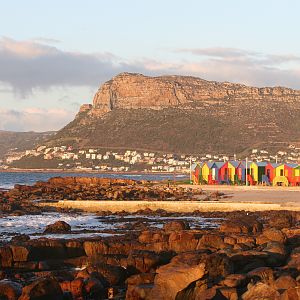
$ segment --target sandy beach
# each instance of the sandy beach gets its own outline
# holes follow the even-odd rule
[[[196,210],[203,211],[234,211],[239,210],[254,211],[277,210],[281,210],[300,211],[300,188],[296,187],[292,188],[272,187],[249,187],[239,186],[235,187],[229,186],[195,186],[185,185],[182,187],[187,187],[195,189],[201,189],[206,192],[212,192],[217,191],[225,194],[225,198],[218,201],[137,201],[59,201],[56,203],[50,203],[51,206],[67,208],[72,208],[81,209],[85,211],[94,212],[106,210],[114,212],[124,211],[133,212],[144,209],[150,209],[154,210],[161,209],[174,212],[192,212]]]

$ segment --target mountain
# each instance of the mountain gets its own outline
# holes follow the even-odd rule
[[[35,146],[39,144],[44,142],[47,139],[54,133],[52,132],[46,132],[42,133],[32,132],[21,132],[1,131],[0,129],[0,159],[11,150],[23,151],[28,149],[32,149]]]
[[[211,152],[232,153],[239,153],[254,148],[261,147],[271,150],[281,149],[292,143],[300,143],[300,91],[282,87],[265,87],[261,88],[226,82],[207,81],[199,78],[184,76],[171,76],[149,77],[140,74],[122,73],[102,85],[95,95],[92,104],[84,104],[74,120],[61,130],[47,144],[54,145],[71,144],[80,148],[89,147],[140,149],[194,154]]]

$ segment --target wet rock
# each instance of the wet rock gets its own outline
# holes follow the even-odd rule
[[[24,287],[22,291],[22,294],[19,300],[35,300],[39,299],[44,300],[63,300],[63,292],[57,280],[53,278],[43,278],[35,281],[31,284]]]
[[[172,221],[168,223],[164,224],[163,229],[167,232],[177,231],[186,230],[190,229],[188,222],[182,220],[178,220],[176,221]]]
[[[44,229],[44,233],[69,233],[71,230],[71,226],[64,221],[58,221],[52,224],[47,225],[45,231]]]
[[[30,237],[28,235],[24,234],[19,234],[21,235],[17,235],[13,237],[12,236],[11,242],[14,243],[26,242],[30,240]]]
[[[22,285],[16,282],[11,281],[7,280],[1,280],[0,283],[0,299],[12,300],[16,300],[19,299],[19,298],[22,293]]]
[[[260,282],[259,282],[254,285],[249,287],[247,291],[242,295],[242,300],[263,300],[261,299],[268,300],[280,300],[280,293],[274,288],[264,283]]]
[[[0,247],[0,267],[6,268],[7,267],[11,267],[13,262],[13,255],[11,249],[12,248],[6,247]]]
[[[222,223],[220,227],[220,231],[226,233],[256,233],[261,231],[263,227],[262,223],[257,220],[254,218],[250,218],[245,216],[243,219],[237,219],[227,220]]]

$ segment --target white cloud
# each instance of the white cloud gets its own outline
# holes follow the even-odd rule
[[[111,53],[90,53],[70,52],[32,40],[26,41],[18,41],[3,37],[0,41],[0,82],[13,88],[15,93],[29,94],[37,88],[44,89],[66,86],[76,87],[89,86],[96,90],[100,84],[120,72],[137,72],[152,75],[173,74],[198,76],[206,79],[238,82],[260,86],[271,85],[284,85],[295,88],[300,88],[299,66],[300,56],[289,54],[265,54],[258,52],[234,48],[215,47],[211,48],[180,49],[175,51],[178,57],[168,63],[147,58],[132,60],[117,57]]]
[[[55,130],[59,130],[74,118],[74,112],[62,109],[44,109],[32,107],[21,110],[0,109],[0,130],[25,131],[39,131],[39,132]]]
[[[13,87],[14,91],[22,94],[31,93],[34,88],[41,88],[43,89],[55,86],[92,86],[96,87],[102,82],[122,70],[122,65],[113,61],[114,56],[108,53],[96,54],[87,54],[63,51],[55,47],[42,44],[32,41],[17,41],[7,38],[1,38],[0,43],[0,81]],[[123,64],[124,69],[127,64]]]

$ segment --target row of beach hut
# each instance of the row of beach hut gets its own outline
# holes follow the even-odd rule
[[[300,165],[291,163],[284,163],[256,162],[236,161],[216,162],[210,161],[208,162],[196,163],[192,165],[192,178],[194,184],[227,184],[270,185],[277,186],[275,185],[288,186],[300,186]]]

